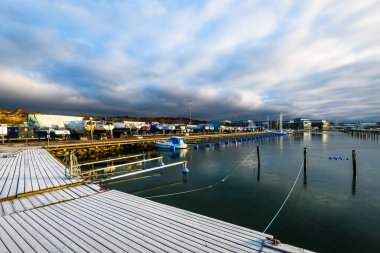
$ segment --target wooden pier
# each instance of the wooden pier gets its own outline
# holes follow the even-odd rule
[[[0,252],[310,252],[305,250],[285,244],[277,243],[271,235],[266,234],[194,213],[114,190],[104,192],[97,186],[93,184],[87,184],[81,179],[68,179],[64,173],[64,166],[45,150],[41,149],[19,151],[14,157],[0,158],[1,190],[4,196],[0,201]]]
[[[135,151],[140,149],[141,151],[150,147],[155,147],[156,142],[167,140],[172,135],[160,135],[156,136],[147,136],[141,139],[116,139],[108,141],[96,141],[92,143],[90,142],[64,143],[56,145],[44,146],[52,154],[61,159],[70,152],[74,152],[78,156],[85,156],[94,155],[100,153],[114,153],[123,150],[133,149]],[[236,138],[251,137],[265,135],[265,132],[242,132],[238,133],[224,133],[204,134],[200,134],[185,136],[181,136],[188,144],[209,142],[215,140],[228,140]]]
[[[65,143],[53,145],[50,145],[49,148],[45,146],[50,151],[62,150],[63,149],[67,150],[79,148],[99,147],[110,146],[117,146],[135,144],[155,143],[161,141],[169,139],[172,135],[158,135],[156,136],[146,136],[140,139],[115,139],[107,141],[95,141],[92,143],[87,141],[85,142],[70,143],[66,144]],[[226,139],[236,137],[234,138],[245,136],[257,136],[265,133],[259,132],[246,132],[242,133],[231,133],[209,134],[183,135],[175,135],[180,136],[186,141],[201,141],[221,139]]]

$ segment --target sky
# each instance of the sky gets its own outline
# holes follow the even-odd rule
[[[104,1],[90,0],[76,1],[0,0],[0,108],[20,108],[47,113],[80,115],[85,113],[99,115],[160,116],[189,117],[191,106],[192,118],[213,120],[228,119],[263,119],[277,117],[281,111],[285,118],[306,117],[314,119],[359,120],[380,120],[380,1],[364,0],[257,1],[223,0],[198,1],[172,0],[162,1],[148,0]]]

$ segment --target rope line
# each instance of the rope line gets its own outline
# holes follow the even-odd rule
[[[159,195],[147,197],[144,197],[148,199],[153,199],[155,198],[171,196],[189,193],[204,190],[209,189],[214,187],[221,183],[225,182],[243,163],[247,161],[249,157],[253,158],[254,159],[255,150],[251,153],[241,162],[232,170],[232,172],[222,179],[218,181],[213,184],[203,187],[190,190],[172,193]]]
[[[266,232],[277,217],[279,213],[280,213],[290,196],[297,182],[303,167],[303,162],[302,162],[297,176],[295,180],[291,189],[286,198],[277,212],[270,222],[264,230],[263,233],[267,233]]]

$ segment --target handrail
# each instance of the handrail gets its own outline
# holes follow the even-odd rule
[[[116,168],[119,167],[131,165],[140,163],[145,162],[157,160],[160,160],[164,158],[161,156],[159,157],[152,158],[148,159],[145,159],[137,161],[126,163],[118,165],[116,165],[109,167],[104,167],[96,169],[83,172],[80,174],[83,175],[88,174],[92,172],[108,169],[112,167]]]
[[[94,164],[107,162],[112,161],[121,160],[131,158],[142,156],[146,155],[144,154],[137,154],[139,155],[135,155],[123,157],[116,158],[105,160],[92,162],[80,164],[76,166],[79,166],[90,165]]]
[[[187,163],[186,159],[185,161],[178,162],[170,164],[160,166],[151,168],[149,169],[139,171],[135,172],[133,172],[122,175],[117,176],[104,179],[103,180],[95,181],[97,183],[101,183],[112,180],[125,177],[136,175],[148,172],[165,168]]]

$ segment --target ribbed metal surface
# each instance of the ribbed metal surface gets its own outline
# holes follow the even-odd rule
[[[286,245],[276,249],[269,248],[269,242],[266,238],[271,236],[252,230],[197,214],[172,207],[117,191],[110,191],[90,196],[30,210],[6,215],[0,218],[0,251],[5,252],[105,252],[281,252],[285,250],[295,252],[304,252],[303,250]]]
[[[7,158],[0,158],[0,200],[14,197],[18,195],[31,192],[40,191],[51,188],[55,188],[80,182],[80,179],[68,179],[65,175],[64,170],[64,166],[61,164],[51,155],[45,149],[31,149],[27,150],[24,150],[16,154],[15,156]]]

